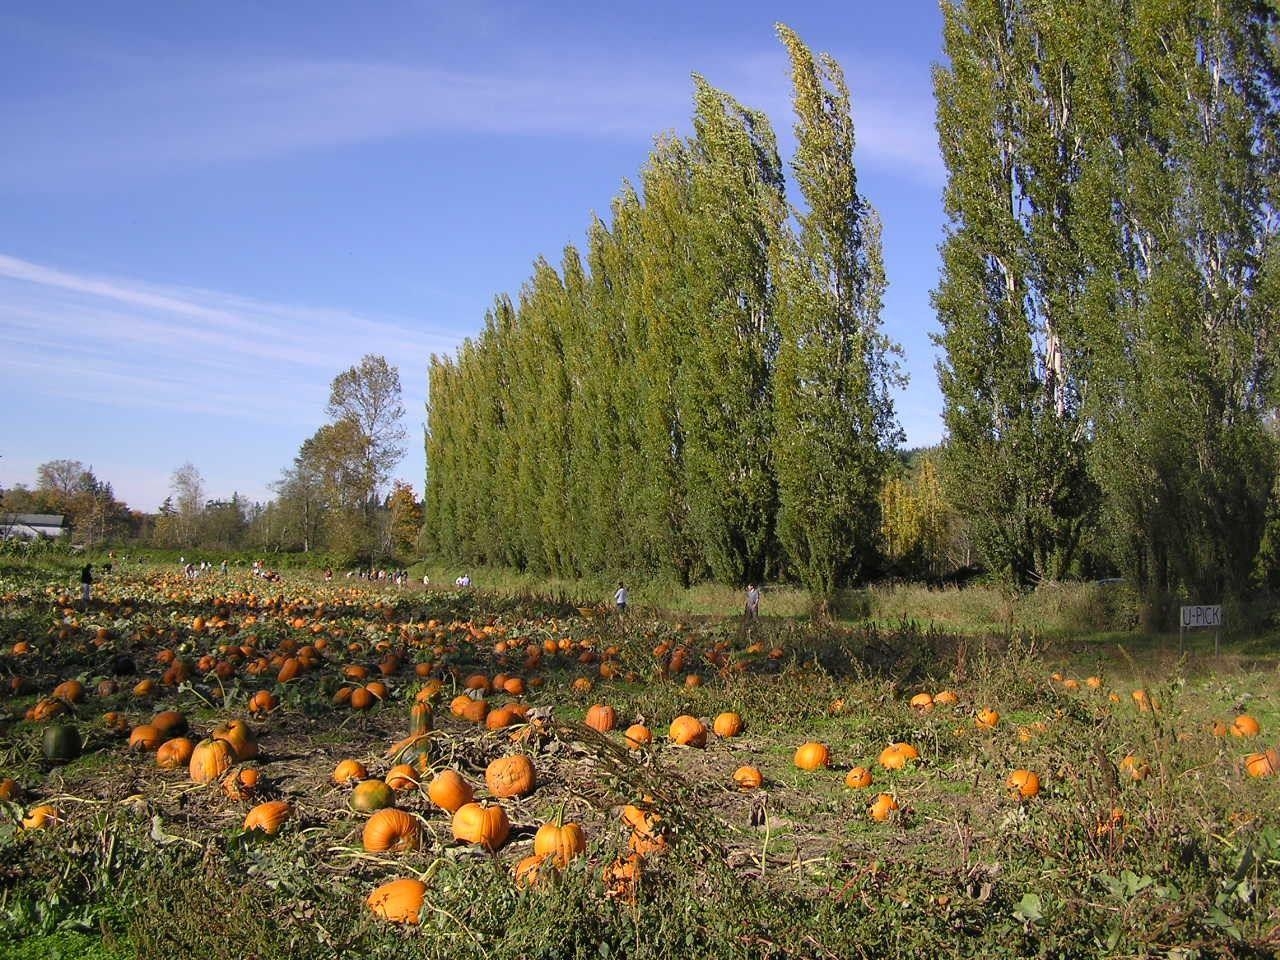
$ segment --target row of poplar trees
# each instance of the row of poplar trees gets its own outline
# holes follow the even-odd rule
[[[1247,0],[969,0],[944,3],[946,65],[934,73],[940,143],[949,176],[944,200],[949,217],[935,302],[945,355],[939,365],[947,432],[943,472],[948,492],[989,565],[1023,585],[1068,574],[1084,544],[1101,550],[1148,600],[1147,612],[1157,619],[1174,595],[1210,602],[1242,593],[1249,582],[1276,476],[1275,368],[1280,248],[1276,246],[1280,129],[1276,5]]]
[[[986,567],[1023,586],[1089,569],[1122,572],[1160,612],[1174,594],[1209,601],[1243,592],[1258,556],[1276,481],[1277,177],[1280,172],[1280,65],[1275,4],[1255,0],[943,0],[945,63],[934,70],[939,143],[948,174],[941,276],[934,294],[946,432],[940,464],[944,490]],[[697,79],[693,137],[660,141],[639,179],[591,229],[586,260],[569,248],[559,271],[540,261],[516,304],[500,297],[479,336],[451,359],[433,358],[430,374],[427,541],[444,555],[566,573],[638,569],[733,582],[792,575],[821,596],[865,569],[878,548],[879,492],[899,434],[889,394],[898,377],[894,349],[879,330],[883,275],[878,217],[857,191],[848,95],[838,66],[779,28],[792,60],[797,150],[791,166],[799,198],[791,205],[768,119]]]
[[[464,342],[455,358],[432,357],[429,376],[425,546],[439,555],[568,575],[602,571],[642,571],[688,583],[708,575],[728,584],[793,576],[826,598],[841,578],[854,577],[875,548],[880,482],[900,437],[889,394],[898,372],[893,350],[879,328],[884,277],[878,216],[858,191],[848,90],[839,66],[827,56],[815,57],[790,29],[778,27],[791,58],[797,151],[791,167],[804,203],[792,206],[769,118],[695,76],[693,136],[659,139],[635,186],[628,183],[612,205],[611,220],[591,223],[585,256],[570,245],[558,269],[540,259],[516,302],[498,297],[478,338]]]

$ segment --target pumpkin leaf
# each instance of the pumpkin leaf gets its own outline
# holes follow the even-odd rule
[[[1043,919],[1042,911],[1042,902],[1039,896],[1027,891],[1022,897],[1019,903],[1013,912],[1014,917],[1028,924]]]

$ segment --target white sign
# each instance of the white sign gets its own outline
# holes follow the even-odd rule
[[[1181,606],[1181,625],[1183,629],[1206,628],[1221,628],[1223,622],[1221,605],[1202,605],[1198,606]]]

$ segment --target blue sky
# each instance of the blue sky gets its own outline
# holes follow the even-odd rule
[[[814,2],[655,2],[639,5],[388,2],[360,5],[281,3],[48,3],[7,3],[0,12],[0,210],[0,486],[34,482],[37,464],[59,458],[83,460],[134,508],[152,510],[165,498],[172,470],[188,460],[201,469],[210,496],[271,497],[269,485],[325,418],[328,383],[365,353],[381,353],[400,368],[410,441],[398,474],[422,491],[426,360],[475,334],[495,293],[517,292],[540,253],[556,262],[565,243],[582,244],[592,210],[604,214],[624,179],[636,177],[659,132],[688,132],[693,71],[771,116],[785,155],[792,150],[787,63],[772,24],[783,19],[815,50],[832,52],[845,69],[854,102],[861,189],[882,212],[889,282],[884,330],[903,346],[910,384],[896,399],[909,444],[935,443],[941,433],[929,293],[936,282],[944,176],[934,134],[930,68],[940,56],[940,18],[934,0]]]

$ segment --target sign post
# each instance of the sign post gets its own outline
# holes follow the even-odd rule
[[[1180,627],[1179,635],[1180,641],[1180,654],[1183,648],[1183,636],[1186,630],[1202,628],[1213,628],[1215,632],[1215,656],[1219,654],[1220,634],[1223,623],[1222,605],[1181,606]]]

